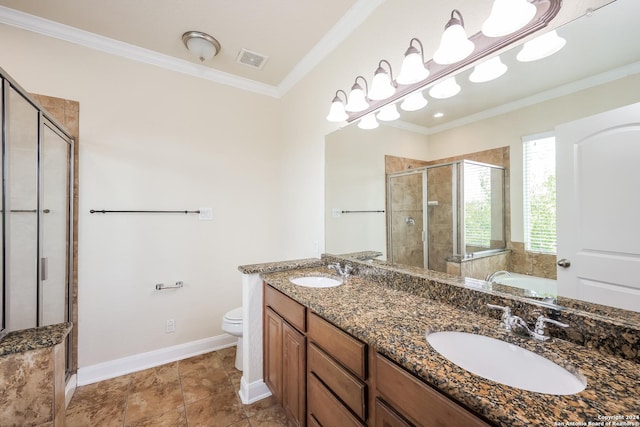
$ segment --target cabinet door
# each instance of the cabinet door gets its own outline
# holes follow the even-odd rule
[[[264,313],[265,313],[264,322],[264,367],[263,365],[265,383],[271,391],[278,402],[282,402],[282,337],[283,321],[277,314],[266,306]]]
[[[284,321],[282,324],[282,346],[283,350],[282,367],[282,405],[290,420],[297,426],[304,426],[306,422],[306,354],[305,336]]]

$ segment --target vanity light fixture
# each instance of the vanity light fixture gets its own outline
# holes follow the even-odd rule
[[[390,97],[395,93],[396,89],[392,80],[393,77],[390,63],[385,59],[380,60],[372,81],[372,86],[368,95],[371,100],[383,100]],[[382,66],[382,64],[386,64],[389,69],[388,73]]]
[[[439,99],[444,99],[452,97],[456,95],[460,92],[461,88],[457,83],[454,76],[447,79],[433,86],[429,91],[429,95],[434,98]]]
[[[391,104],[388,104],[381,108],[377,115],[377,119],[383,121],[393,121],[399,118],[400,116],[395,103]]]
[[[529,62],[541,59],[550,56],[563,48],[566,43],[566,40],[558,35],[556,30],[553,30],[525,43],[521,51],[516,56],[517,60],[524,62]]]
[[[348,115],[345,110],[345,105],[343,101],[339,96],[339,93],[343,93],[345,100],[347,99],[347,95],[343,90],[339,89],[336,93],[331,105],[329,114],[327,115],[326,119],[331,122],[342,122],[348,120]]]
[[[464,22],[461,13],[455,9],[451,12],[451,17],[445,26],[445,30],[442,36],[440,46],[434,54],[433,59],[437,64],[452,64],[461,61],[470,55],[475,48],[474,43],[468,39],[464,26]]]
[[[501,76],[506,72],[508,67],[501,61],[499,56],[496,56],[481,63],[475,66],[474,71],[470,74],[469,79],[471,82],[478,83],[491,81]]]
[[[218,54],[221,49],[220,43],[213,37],[203,32],[197,31],[188,31],[183,34],[182,37],[183,42],[189,52],[190,52],[202,62],[209,60]]]
[[[368,92],[368,86],[367,82],[365,78],[361,76],[357,76],[349,94],[347,103],[345,107],[346,111],[353,112],[360,112],[366,110],[369,106],[369,105],[366,99],[366,93],[358,83],[358,79],[362,79],[366,88],[366,92]]]
[[[501,37],[512,33],[522,28],[530,22],[534,17],[537,11],[536,6],[526,0],[494,0],[491,12],[489,17],[484,23],[482,27],[482,33],[489,37]]]
[[[412,37],[409,47],[405,53],[405,57],[403,61],[400,73],[396,80],[398,84],[406,85],[416,83],[425,79],[429,76],[429,70],[425,67],[424,52],[423,46],[419,39]],[[414,40],[420,47],[420,51],[413,46]]]
[[[502,36],[489,36],[481,31],[468,38],[464,27],[462,15],[458,10],[453,10],[445,28],[439,48],[431,59],[426,61],[422,43],[416,38],[411,38],[398,79],[393,81],[391,64],[385,60],[380,60],[370,88],[367,87],[367,80],[361,76],[357,77],[344,107],[348,123],[360,120],[358,126],[367,128],[378,126],[374,115],[386,106],[402,101],[400,107],[407,111],[415,111],[427,105],[427,101],[422,94],[422,90],[434,84],[429,94],[440,99],[458,94],[460,88],[452,77],[458,72],[479,63],[472,79],[479,81],[488,81],[490,76],[482,70],[492,64],[496,67],[495,76],[505,71],[506,67],[495,59],[480,65],[482,59],[491,57],[515,43],[545,28],[560,11],[562,0],[495,0],[490,17],[486,21],[483,27],[490,34],[500,34],[510,31]],[[494,21],[506,10],[512,11],[517,10],[525,12],[507,16],[508,24],[502,26],[500,31],[493,29]],[[331,109],[336,109],[335,113],[330,112],[327,118],[345,117],[341,114],[340,105],[332,103]],[[364,81],[366,90],[362,89],[358,79]],[[333,100],[343,103],[337,93]],[[387,114],[395,115],[388,111],[380,115],[385,118]],[[372,117],[363,120],[367,115]]]
[[[402,102],[400,106],[402,110],[407,111],[415,111],[419,110],[423,108],[428,104],[428,100],[424,97],[422,91],[417,91],[412,93],[405,98]]]
[[[361,129],[368,130],[377,128],[379,125],[373,113],[370,113],[361,118],[359,124],[358,122],[358,127]]]

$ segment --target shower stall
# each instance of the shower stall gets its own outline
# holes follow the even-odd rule
[[[505,249],[504,167],[466,160],[439,164],[387,175],[387,248],[389,261],[395,264],[419,267],[442,272],[447,272],[447,260],[455,257],[463,259]]]
[[[1,196],[2,222],[0,237],[2,241],[1,256],[2,298],[0,302],[0,315],[3,333],[71,321],[71,294],[73,264],[72,243],[73,159],[74,141],[70,134],[31,98],[28,94],[0,68],[0,105],[2,128],[2,161],[0,165],[2,178]]]

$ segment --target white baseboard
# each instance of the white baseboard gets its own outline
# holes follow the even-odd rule
[[[233,346],[237,343],[237,338],[228,334],[222,334],[222,335],[190,342],[149,352],[138,354],[77,369],[77,385],[81,386],[142,370],[205,353]]]
[[[243,404],[250,404],[256,402],[272,395],[271,391],[268,388],[263,380],[256,381],[249,384],[245,382],[245,377],[243,376],[241,380],[241,387],[239,393],[241,400]]]

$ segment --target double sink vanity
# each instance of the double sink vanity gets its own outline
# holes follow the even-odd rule
[[[300,264],[281,271],[274,263],[261,272],[264,288],[264,378],[268,387],[284,408],[292,424],[316,426],[540,426],[595,425],[640,425],[640,400],[637,393],[640,376],[638,347],[640,331],[630,322],[611,321],[600,315],[586,316],[577,310],[552,307],[497,292],[482,282],[429,271],[418,273],[350,258],[323,255],[321,263]],[[550,321],[540,330],[545,336],[532,337],[533,323],[541,316]],[[336,263],[353,267],[348,275],[340,276],[341,269],[327,267]],[[510,307],[511,318],[504,310],[493,310],[491,306]]]

